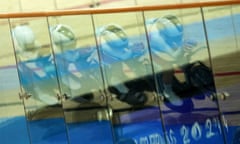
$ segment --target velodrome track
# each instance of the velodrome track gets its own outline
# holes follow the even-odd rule
[[[239,33],[239,28],[234,31],[222,31],[221,28],[225,28],[224,24],[228,25],[226,20],[220,19],[220,21],[216,21],[211,24],[214,26],[218,25],[219,29],[213,29],[217,31],[208,32],[211,34],[217,34],[210,37],[210,45],[212,56],[213,67],[215,74],[216,85],[220,91],[227,91],[232,95],[228,99],[224,101],[220,101],[223,110],[230,113],[226,117],[230,125],[239,125],[239,111],[240,107],[238,105],[240,101],[238,97],[240,91],[238,90],[240,78],[239,73],[240,72],[239,61],[238,59],[240,55],[240,49],[234,40],[238,40],[237,43],[239,43]],[[3,123],[8,120],[7,117],[18,116],[24,115],[23,107],[18,97],[19,89],[17,74],[14,63],[15,63],[14,58],[10,57],[9,59],[1,59],[1,63],[2,67],[0,70],[1,77],[0,78],[0,89],[2,94],[0,100],[1,98],[1,112],[0,114],[3,118],[1,122]],[[203,101],[199,101],[197,100],[193,102],[198,106],[202,107],[208,106],[209,100]],[[196,55],[197,60],[200,56],[202,61],[206,61],[206,51],[204,50]],[[238,36],[236,39],[231,35],[238,34]],[[237,18],[237,24],[239,24],[239,18]],[[232,116],[231,112],[236,112]],[[5,55],[5,53],[1,53],[0,55]],[[60,137],[63,135],[59,135],[59,139]],[[166,111],[168,110],[166,107]],[[12,51],[11,49],[8,50]]]
[[[192,2],[200,2],[217,1],[215,0],[173,0],[169,1],[161,0],[162,1],[156,0],[147,0],[149,1],[141,0],[97,0],[91,1],[93,0],[74,1],[70,3],[66,0],[50,0],[42,2],[38,1],[34,2],[33,4],[31,0],[14,0],[10,1],[0,1],[0,5],[1,9],[0,12],[9,12],[30,11],[36,11],[54,10],[79,9],[83,9],[91,7],[94,5],[94,1],[96,5],[96,3],[100,3],[100,8],[124,7],[128,6],[143,5],[147,5],[160,4],[158,5],[167,4],[185,3]],[[220,1],[225,1],[223,0],[217,0]]]

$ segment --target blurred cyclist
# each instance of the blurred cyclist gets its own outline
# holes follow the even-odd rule
[[[175,93],[173,89],[174,69],[174,65],[177,65],[181,67],[184,72],[184,67],[188,62],[189,60],[186,55],[186,50],[190,49],[197,44],[193,41],[188,41],[188,42],[183,39],[183,27],[181,23],[177,17],[173,15],[168,15],[163,17],[151,19],[146,22],[147,24],[148,35],[150,43],[150,48],[152,52],[153,63],[154,63],[156,73],[160,73],[160,77],[158,74],[160,81],[159,83],[161,86],[160,90],[163,95],[165,99],[175,106],[182,106],[183,102],[179,96]]]
[[[50,81],[46,82],[45,80],[49,80],[49,77],[51,77],[54,75],[50,71],[46,70],[46,68],[50,69],[54,69],[53,66],[48,60],[46,62],[41,53],[40,55],[40,51],[42,47],[40,45],[37,41],[34,33],[30,27],[26,24],[21,24],[23,25],[18,25],[13,28],[12,31],[13,40],[17,58],[19,63],[18,68],[19,66],[19,70],[21,82],[26,92],[30,93],[34,98],[39,100],[45,104],[50,105],[58,103],[58,101],[53,91],[53,87],[51,90],[47,89],[46,83],[48,85]]]
[[[108,83],[110,87],[110,92],[116,94],[118,99],[127,103],[131,105],[137,105],[146,103],[147,98],[142,89],[139,89],[139,83],[135,83],[134,80],[136,77],[137,73],[142,67],[140,63],[138,62],[137,55],[141,55],[141,49],[134,51],[134,46],[138,47],[142,45],[135,45],[135,46],[131,44],[127,35],[124,29],[120,26],[116,24],[110,24],[100,28],[97,33],[100,46],[100,51],[103,62],[106,69],[105,73],[107,78]],[[133,70],[137,68],[139,70]]]
[[[94,47],[87,46],[89,47],[77,47],[77,38],[73,30],[69,25],[63,24],[59,24],[55,25],[50,28],[51,36],[53,43],[53,48],[56,64],[62,85],[64,93],[67,93],[68,96],[73,97],[82,96],[86,94],[91,92],[92,89],[96,88],[96,82],[95,80],[95,84],[93,79],[97,79],[96,76],[97,78],[96,72],[98,68],[96,64],[96,63],[93,62],[94,60],[90,58],[93,54],[95,49],[94,48]],[[92,96],[88,97],[89,98]]]

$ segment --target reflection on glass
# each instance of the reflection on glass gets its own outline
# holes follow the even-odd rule
[[[11,30],[17,61],[17,68],[21,85],[23,91],[20,95],[26,112],[27,122],[31,143],[101,143],[106,144],[119,143],[167,143],[171,144],[202,143],[239,143],[239,108],[238,104],[239,70],[238,27],[239,21],[238,8],[222,7],[210,8],[205,11],[196,9],[156,11],[141,13],[123,13],[105,14],[90,16],[75,16],[53,17],[46,19],[17,20],[11,19]],[[20,127],[17,125],[26,121],[14,107],[20,103],[14,99],[12,104],[11,98],[6,99],[2,97],[1,109],[11,111],[11,114],[1,113],[0,126],[3,131],[21,128],[26,129],[25,125]],[[10,77],[18,75],[16,70],[5,68],[7,64],[1,61],[0,74]],[[15,95],[17,90],[2,84],[3,95]],[[8,143],[8,132],[1,135],[2,141]],[[28,140],[17,137],[19,142],[28,143]],[[9,81],[1,77],[0,82],[5,83]],[[27,23],[20,23],[23,21],[30,21]],[[224,114],[219,113],[219,108]],[[214,68],[214,75],[211,73]],[[27,135],[27,132],[20,136]],[[39,25],[43,29],[38,29]]]
[[[12,35],[17,62],[17,66],[21,87],[23,88],[23,92],[21,94],[24,106],[25,106],[28,127],[31,138],[31,143],[53,143],[54,141],[58,141],[58,143],[67,143],[67,138],[65,126],[65,122],[63,118],[63,115],[57,80],[56,73],[55,65],[52,57],[49,45],[50,42],[47,23],[46,24],[46,19],[37,18],[35,19],[11,19],[10,23]]]
[[[53,43],[54,58],[55,58],[58,73],[59,73],[62,91],[66,94],[67,98],[73,99],[81,101],[90,101],[94,99],[93,95],[94,91],[98,91],[103,88],[101,88],[101,82],[100,75],[99,66],[97,62],[96,48],[93,47],[93,45],[83,46],[77,46],[78,38],[79,36],[75,34],[74,30],[68,25],[64,24],[58,24],[51,27],[50,31]]]
[[[42,102],[49,105],[56,104],[58,101],[56,97],[54,97],[54,93],[52,91],[48,91],[46,85],[46,81],[52,77],[56,77],[55,75],[54,66],[49,59],[49,57],[42,57],[40,53],[42,47],[41,46],[36,39],[36,37],[33,31],[29,26],[24,24],[25,25],[18,25],[16,26],[12,29],[12,33],[16,50],[17,58],[19,63],[20,75],[25,91],[30,92],[32,96],[33,95],[35,99],[37,99]],[[48,82],[56,82],[52,80]],[[54,85],[52,84],[48,83],[50,84],[48,85]],[[45,82],[43,81],[46,80]]]
[[[114,129],[114,134],[117,143],[147,143],[155,141],[158,142],[164,142],[164,138],[158,103],[155,99],[155,84],[152,73],[152,69],[148,50],[143,19],[141,13],[122,13],[118,14],[112,14],[94,15],[94,20],[100,57],[100,62],[102,65],[104,74],[104,78],[108,92],[110,93],[109,102],[110,107],[113,109],[113,116],[112,120]]]
[[[219,101],[220,109],[223,113],[223,121],[224,131],[226,135],[226,141],[230,143],[239,143],[239,126],[239,104],[238,100],[239,94],[239,84],[240,80],[239,73],[240,69],[239,56],[239,35],[240,37],[239,28],[239,24],[240,20],[239,13],[239,6],[224,6],[220,7],[204,8],[204,15],[207,22],[206,25],[208,36],[210,40],[209,43],[211,55],[214,71],[216,83],[217,92],[219,93]],[[216,13],[222,13],[216,18]]]
[[[11,40],[11,35],[7,19],[1,19],[0,21],[1,25],[0,29],[2,33],[2,35],[0,38],[1,43],[0,44],[1,49],[0,58],[0,89],[1,93],[0,100],[0,135],[1,143],[13,144],[14,143],[24,143],[28,144],[30,143],[27,129],[25,113],[24,112],[24,108],[18,94],[20,92],[20,88],[17,70],[16,69],[16,64],[14,55],[13,46]],[[16,134],[12,139],[13,130]]]
[[[51,17],[49,19],[50,31],[54,54],[53,57],[56,63],[57,71],[59,79],[61,91],[65,94],[66,98],[63,102],[64,113],[67,124],[68,133],[70,143],[79,143],[79,142],[91,144],[99,143],[106,144],[112,144],[113,142],[109,110],[106,105],[106,100],[103,91],[103,81],[101,75],[95,38],[92,25],[91,16],[87,15],[81,16],[73,16]]]
[[[180,98],[173,89],[172,82],[173,84],[173,78],[174,71],[172,65],[176,64],[180,66],[184,66],[187,62],[187,57],[184,56],[184,51],[182,47],[181,46],[183,42],[183,27],[181,23],[177,17],[173,15],[167,15],[160,18],[153,19],[148,21],[147,24],[149,32],[150,41],[150,46],[153,53],[152,55],[154,63],[157,69],[156,72],[157,73],[161,72],[161,77],[160,75],[157,77],[161,78],[162,89],[162,93],[168,102],[176,106],[181,106],[183,103]],[[195,45],[195,41],[188,41],[187,44],[190,44],[189,45],[188,49],[190,49]],[[166,57],[162,56],[160,55],[166,55]]]
[[[98,36],[99,40],[100,48],[101,55],[104,65],[107,82],[110,86],[109,88],[110,92],[116,94],[117,99],[125,102],[131,105],[135,105],[144,104],[147,99],[146,95],[136,89],[131,89],[131,84],[126,81],[133,81],[142,74],[146,73],[144,68],[142,64],[138,60],[139,55],[141,55],[141,49],[143,52],[143,44],[139,43],[131,43],[126,33],[120,25],[114,24],[110,24],[100,28]],[[137,84],[135,88],[138,88]]]
[[[149,42],[154,69],[158,84],[158,92],[159,96],[163,97],[164,103],[162,106],[163,117],[166,130],[166,138],[168,142],[173,144],[180,143],[204,143],[218,140],[219,143],[224,143],[223,138],[219,112],[216,101],[212,101],[211,96],[215,94],[214,81],[211,68],[210,66],[209,68],[208,53],[200,11],[197,9],[190,9],[186,10],[161,11],[145,12],[146,26],[148,33]],[[194,34],[193,30],[198,32]]]

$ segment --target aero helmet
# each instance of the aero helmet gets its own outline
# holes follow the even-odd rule
[[[71,27],[63,24],[59,24],[57,25],[56,25],[50,28],[51,36],[52,36],[52,40],[58,51],[62,51],[72,49],[76,47],[76,37]]]
[[[32,30],[28,25],[17,25],[19,26],[15,26],[12,30],[12,34],[14,42],[14,45],[19,58],[23,60],[33,59],[38,57],[39,53],[39,51],[40,45],[38,45],[35,39],[35,35]]]
[[[101,34],[103,37],[107,45],[111,46],[110,47],[115,49],[116,48],[123,48],[128,46],[128,39],[127,35],[121,26],[114,24],[109,24],[111,25],[107,25],[102,32],[102,34]]]
[[[168,45],[174,48],[175,47],[181,47],[182,43],[183,35],[183,27],[181,23],[176,16],[170,15],[168,15],[161,18],[159,18],[156,20],[157,26],[158,30],[159,28],[159,33],[164,39],[167,43]]]
[[[13,37],[18,46],[19,50],[22,51],[33,51],[35,48],[35,36],[32,30],[29,26],[25,25],[19,25],[15,27],[14,27],[12,31]]]

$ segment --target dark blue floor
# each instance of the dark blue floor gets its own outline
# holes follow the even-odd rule
[[[112,144],[113,141],[110,124],[108,121],[97,121],[93,122],[83,123],[69,124],[68,127],[69,141],[73,144],[83,143],[84,144]],[[67,144],[68,139],[66,135],[66,131],[62,119],[51,119],[47,120],[31,121],[28,126],[31,132],[31,139],[32,143],[37,144]],[[128,138],[133,139],[138,142],[147,140],[148,142],[159,141],[164,141],[163,131],[159,122],[160,121],[149,121],[145,122],[141,122],[132,124],[127,124],[116,126],[114,132],[118,137],[118,139],[124,138],[124,139]],[[206,129],[206,124],[200,124],[201,133],[196,132],[195,137],[192,137],[194,131],[191,125],[185,125],[185,129],[190,131],[186,135],[179,130],[183,129],[181,125],[172,125],[167,127],[175,133],[168,132],[167,134],[170,141],[173,138],[177,140],[177,143],[182,144],[184,143],[183,134],[189,139],[184,139],[196,143],[202,144],[209,143],[220,143],[223,141],[222,136],[218,133],[216,133],[216,129]],[[16,117],[7,120],[1,124],[0,131],[0,138],[2,144],[29,144],[28,133],[26,127],[26,122],[25,117]],[[238,127],[230,126],[228,129],[228,133],[227,138],[229,142],[233,140],[235,136],[237,139],[240,133],[240,129]]]

